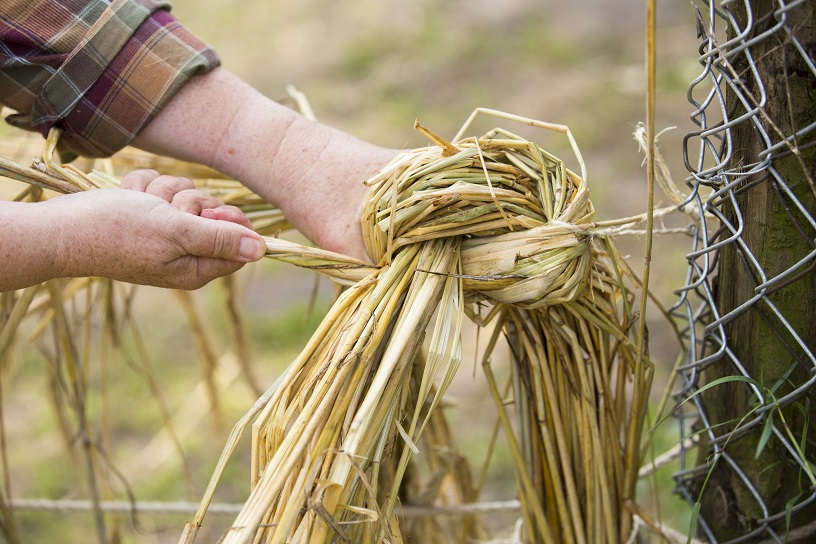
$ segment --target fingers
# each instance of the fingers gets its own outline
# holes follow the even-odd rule
[[[239,224],[248,228],[252,228],[252,224],[244,213],[238,207],[227,205],[221,205],[210,209],[204,209],[198,214],[202,217],[209,219],[221,220]]]
[[[196,191],[194,182],[188,178],[168,175],[160,175],[157,171],[149,169],[133,170],[122,178],[121,188],[143,192],[156,196],[184,211],[196,209],[193,213],[197,214],[204,208],[223,204],[213,197],[201,191]],[[201,200],[200,205],[196,200]]]
[[[172,176],[160,175],[151,181],[144,192],[160,197],[171,205],[176,195],[184,191],[195,190],[195,186],[192,180],[187,178]],[[206,194],[199,191],[200,195]]]
[[[223,206],[223,202],[208,194],[196,189],[185,189],[174,194],[168,202],[174,207],[181,211],[195,215],[201,215],[203,210],[215,208]]]
[[[176,195],[183,191],[196,189],[193,181],[188,178],[164,175],[160,175],[154,170],[134,170],[125,176],[122,180],[122,188],[134,190],[151,194],[171,203]]]
[[[150,169],[142,169],[140,170],[134,170],[125,175],[121,182],[121,188],[126,189],[135,190],[144,193],[148,185],[153,180],[160,175],[157,171]]]
[[[195,215],[201,215],[203,210],[214,209],[224,206],[223,202],[209,194],[196,189],[193,181],[187,178],[177,176],[161,175],[156,170],[146,169],[132,171],[123,177],[121,184],[122,188],[146,193],[159,197],[181,211]],[[217,212],[208,218],[220,219],[237,223],[250,227],[249,222],[241,211],[235,210]]]

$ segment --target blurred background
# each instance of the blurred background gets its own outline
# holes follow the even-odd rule
[[[285,88],[291,84],[306,95],[318,120],[380,145],[408,149],[428,144],[412,127],[415,119],[442,136],[451,139],[475,107],[487,107],[570,127],[586,160],[589,184],[598,219],[612,219],[646,212],[646,178],[643,157],[632,137],[637,122],[645,121],[644,2],[612,0],[501,0],[377,0],[274,2],[263,0],[175,0],[172,13],[219,52],[223,65],[269,96],[291,105]],[[118,361],[109,371],[110,413],[100,413],[100,402],[89,392],[91,421],[106,419],[114,432],[106,455],[140,501],[199,501],[231,428],[258,397],[237,375],[237,369],[222,357],[220,418],[211,418],[202,389],[200,362],[179,300],[160,290],[139,287],[133,312],[153,368],[153,382],[140,366]],[[59,427],[72,428],[55,411],[40,348],[20,342],[2,375],[6,446],[12,497],[88,498],[80,456],[66,454],[66,441],[78,452],[81,436],[60,437]],[[266,261],[247,266],[237,275],[259,382],[264,389],[273,383],[305,343],[336,295],[332,285],[284,265]],[[696,33],[692,7],[688,3],[659,1],[657,13],[657,128],[678,127],[662,135],[659,144],[678,185],[685,176],[681,152],[683,135],[691,129],[685,87],[698,74]],[[459,376],[448,394],[448,413],[458,443],[477,471],[483,464],[495,413],[472,346],[467,347]],[[91,513],[20,510],[17,515],[27,542],[89,542],[94,538]],[[651,288],[666,307],[674,302],[673,290],[683,284],[690,239],[682,235],[663,235],[655,240]],[[134,525],[128,515],[112,516],[122,543],[175,543],[189,515],[142,514]],[[671,494],[671,465],[654,480],[644,481],[639,504],[682,532],[688,527],[688,507]],[[680,351],[664,319],[653,308],[648,318],[652,358],[659,364],[652,396],[658,403]],[[222,283],[215,282],[191,297],[214,345],[222,352],[229,346]],[[215,500],[241,503],[248,493],[249,433],[240,443]],[[500,439],[489,468],[484,500],[514,499],[516,481]],[[574,166],[566,140],[555,134],[533,131],[501,119],[481,119],[470,135],[499,126],[528,137]],[[632,236],[615,240],[635,271],[642,271],[644,238]],[[510,535],[516,515],[504,513],[486,517],[497,541]],[[676,443],[676,432],[668,421],[655,433],[654,452],[658,455]],[[171,415],[187,462],[183,463],[173,439],[164,432],[162,411]],[[215,541],[229,517],[207,516],[213,527],[204,542]],[[22,189],[22,184],[3,180],[0,185],[4,199]],[[21,135],[4,126],[3,139]],[[683,218],[669,218],[665,224],[685,224]],[[670,201],[657,192],[658,206]]]

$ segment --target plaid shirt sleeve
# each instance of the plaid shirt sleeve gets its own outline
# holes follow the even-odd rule
[[[215,52],[169,15],[170,4],[155,0],[5,0],[0,3],[0,102],[18,112],[6,118],[12,125],[46,134],[54,126],[64,129],[59,148],[64,158],[79,155],[94,157],[109,156],[130,143],[191,76],[209,71],[220,63]]]

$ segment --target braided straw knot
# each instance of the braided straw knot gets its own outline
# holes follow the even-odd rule
[[[362,216],[362,225],[366,247],[374,263],[388,264],[394,254],[409,245],[437,239],[458,237],[461,251],[461,278],[469,300],[487,300],[529,308],[543,307],[578,299],[589,283],[593,260],[592,237],[588,231],[594,211],[585,181],[565,167],[564,163],[535,144],[502,129],[495,129],[479,138],[472,137],[448,143],[417,123],[417,128],[438,145],[408,151],[397,157],[377,176],[368,181],[372,191]]]

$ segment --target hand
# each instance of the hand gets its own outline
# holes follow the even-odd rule
[[[249,222],[237,208],[222,205],[218,200],[202,192],[180,187],[193,184],[189,180],[138,171],[129,176],[126,184],[135,190],[110,189],[98,190],[55,198],[40,205],[58,209],[48,210],[48,216],[58,222],[56,256],[61,264],[61,276],[100,276],[133,283],[185,289],[197,289],[215,278],[235,272],[247,262],[259,260],[266,250],[262,237],[248,228]]]
[[[159,197],[181,211],[209,219],[225,220],[242,225],[248,228],[252,228],[250,221],[237,207],[225,205],[215,197],[195,188],[193,181],[187,178],[175,176],[161,175],[153,169],[133,170],[122,178],[121,188],[147,193]]]

